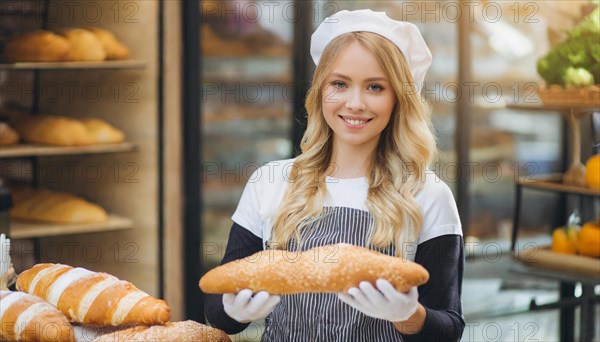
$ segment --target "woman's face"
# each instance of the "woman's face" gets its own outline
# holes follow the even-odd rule
[[[376,148],[380,135],[390,120],[391,114],[396,102],[396,96],[386,75],[373,54],[356,41],[342,50],[334,62],[330,72],[325,78],[322,91],[322,107],[324,118],[334,134],[334,145],[351,145],[355,147],[369,147]]]

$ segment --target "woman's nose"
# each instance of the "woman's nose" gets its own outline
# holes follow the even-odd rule
[[[348,110],[355,111],[364,111],[366,107],[362,92],[358,89],[354,89],[354,90],[348,93],[348,97],[346,100],[346,107]]]

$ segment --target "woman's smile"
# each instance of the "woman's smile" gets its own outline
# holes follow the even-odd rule
[[[348,116],[338,115],[339,118],[345,122],[347,126],[351,129],[359,129],[364,127],[373,119],[367,118],[363,118]]]

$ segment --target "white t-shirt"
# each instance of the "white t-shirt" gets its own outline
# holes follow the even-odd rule
[[[234,222],[247,229],[263,240],[263,244],[271,238],[272,222],[289,184],[293,181],[289,174],[295,159],[289,159],[270,162],[255,171],[246,185],[236,210],[232,216]],[[428,170],[425,179],[425,183],[422,189],[415,197],[421,209],[423,217],[423,223],[418,241],[419,244],[436,237],[449,234],[462,235],[462,231],[458,213],[452,193],[448,186],[432,172]],[[368,212],[366,205],[368,185],[366,178],[340,179],[328,177],[326,181],[327,192],[324,207],[339,207],[356,209]],[[414,261],[414,253],[410,253],[406,258]]]

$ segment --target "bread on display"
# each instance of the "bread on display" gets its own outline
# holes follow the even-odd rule
[[[134,324],[147,325],[164,324],[170,320],[170,309],[165,301],[154,298],[142,291],[129,282],[117,278],[106,273],[93,272],[82,268],[74,268],[68,265],[56,264],[38,264],[18,275],[16,286],[18,290],[38,296],[58,308],[70,321],[84,324],[117,326]]]
[[[74,336],[73,329],[67,318],[58,310],[53,306],[37,297],[23,292],[7,291],[0,291],[0,340],[5,341],[74,341]]]
[[[0,146],[6,146],[13,145],[17,144],[20,138],[18,133],[11,127],[6,123],[4,122],[0,122]]]
[[[230,342],[231,340],[227,334],[220,330],[191,320],[169,323],[164,325],[146,326],[137,326],[103,335],[92,341],[96,342],[139,341],[167,341],[190,342],[204,341],[219,342]]]
[[[67,61],[71,50],[71,46],[68,40],[64,37],[50,31],[44,30],[36,30],[17,35],[11,38],[4,47],[4,60],[8,62],[56,62]]]
[[[13,199],[14,205],[9,211],[10,218],[17,221],[36,222],[46,222],[67,224],[82,223],[101,223],[107,221],[108,215],[106,211],[98,205],[78,196],[68,193],[45,189],[35,189],[28,186],[10,186],[11,192]]]
[[[97,144],[103,144],[120,143],[124,141],[124,133],[103,120],[95,118],[80,118],[82,119],[56,115],[41,115],[27,115],[13,120],[14,127],[21,137],[24,142],[39,144],[43,144],[61,146],[81,146]]]
[[[98,27],[84,28],[58,28],[52,31],[39,29],[22,33],[11,37],[5,46],[3,60],[10,63],[25,62],[51,62],[119,60],[128,59],[130,55],[128,48],[118,40],[112,32]]]

